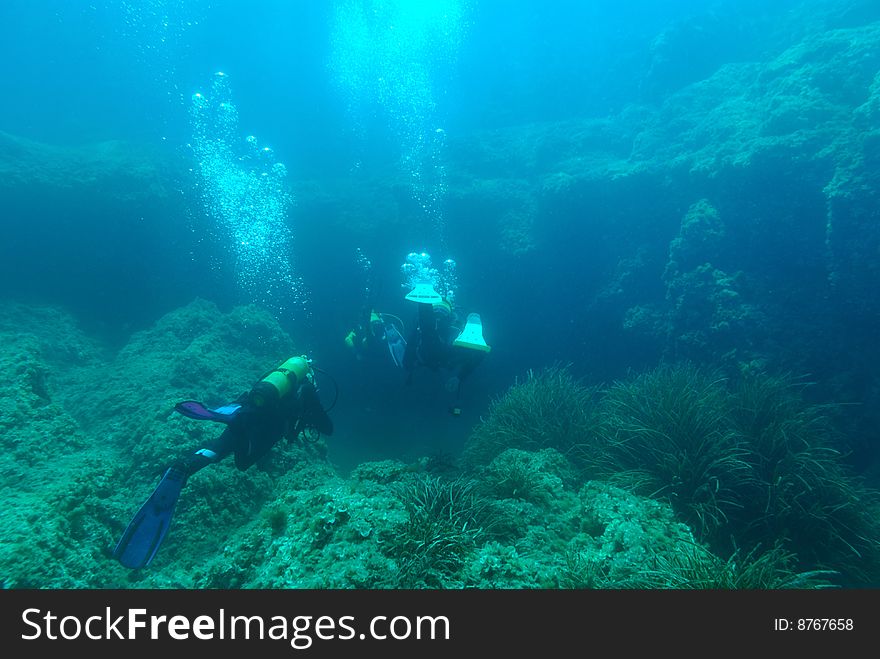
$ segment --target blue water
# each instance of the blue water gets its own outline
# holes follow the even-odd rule
[[[562,361],[592,383],[608,382],[670,358],[690,358],[728,367],[737,360],[808,374],[818,382],[817,400],[856,404],[848,428],[854,465],[867,472],[875,462],[878,348],[875,266],[845,269],[845,291],[831,286],[829,262],[875,258],[876,229],[867,236],[868,253],[848,254],[858,240],[827,243],[827,177],[809,162],[816,149],[805,143],[805,160],[769,179],[759,164],[696,174],[672,165],[678,144],[656,131],[670,155],[669,172],[614,186],[616,168],[646,143],[633,137],[681,94],[693,92],[706,111],[730,99],[704,84],[730,66],[765,66],[813,35],[874,25],[880,14],[872,2],[703,0],[362,2],[44,1],[8,0],[0,5],[0,131],[37,143],[73,148],[112,140],[166,165],[172,200],[126,202],[124,192],[30,187],[26,184],[2,187],[4,235],[0,250],[4,297],[64,306],[112,346],[198,295],[227,308],[252,301],[265,306],[341,386],[338,421],[372,443],[335,447],[340,463],[398,454],[410,457],[432,450],[457,450],[491,401],[527,371]],[[456,260],[460,303],[481,313],[492,352],[465,388],[461,417],[449,417],[429,377],[407,390],[387,361],[355,365],[341,343],[363,304],[365,280],[357,249],[372,261],[381,309],[412,321],[399,269],[407,253],[426,250],[436,262]],[[641,305],[673,305],[679,326],[699,332],[705,298],[675,290],[665,265],[689,207],[703,197],[721,207],[726,229],[712,252],[712,267],[745,275],[731,287],[754,313],[741,325],[707,330],[701,347],[652,331],[628,331],[627,313]],[[566,196],[544,194],[555,170],[575,171],[579,151],[578,132],[589,121],[606,122],[608,186],[589,182]],[[530,217],[529,248],[518,252],[505,244],[503,212]],[[225,74],[235,118],[218,119],[220,101],[211,94],[218,72]],[[193,123],[193,94],[209,98],[211,118],[200,137]],[[874,81],[855,79],[852,108],[867,100]],[[200,169],[206,148],[221,148],[213,170]],[[775,224],[795,207],[800,226]],[[268,188],[259,176],[283,164]],[[876,226],[876,211],[866,206],[861,216]],[[865,131],[877,130],[876,115],[867,115]],[[851,221],[842,231],[858,235]],[[415,427],[422,445],[412,446]]]

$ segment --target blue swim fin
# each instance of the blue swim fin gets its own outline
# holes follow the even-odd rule
[[[404,355],[406,350],[406,342],[403,337],[394,325],[390,323],[385,325],[385,336],[389,349],[391,355],[394,362],[397,367],[402,368],[403,366]]]
[[[165,473],[154,491],[129,524],[114,550],[113,555],[122,565],[131,569],[140,569],[148,566],[156,554],[169,528],[176,504],[186,480],[186,472],[176,467],[170,467]]]

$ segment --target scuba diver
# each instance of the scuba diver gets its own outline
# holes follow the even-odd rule
[[[408,284],[412,289],[405,298],[418,304],[417,321],[410,333],[402,363],[407,375],[406,381],[407,385],[412,383],[414,373],[420,365],[435,371],[446,370],[447,377],[445,389],[455,395],[449,412],[457,416],[461,411],[459,403],[462,383],[483,360],[491,348],[483,339],[481,317],[476,313],[469,313],[463,323],[453,304],[453,288],[450,282],[446,282],[447,295],[441,296],[433,287],[439,281],[436,271],[430,268],[430,258],[424,254],[410,254],[406,263],[416,265],[415,269],[404,266],[403,270],[408,276]],[[454,270],[455,263],[448,259],[445,264],[448,273]]]
[[[321,404],[314,381],[314,371],[307,356],[294,356],[261,378],[251,389],[224,406],[212,409],[196,401],[182,401],[175,406],[176,411],[192,419],[214,421],[226,425],[222,433],[202,447],[186,455],[168,467],[154,491],[128,525],[113,552],[113,557],[126,567],[136,569],[147,567],[155,556],[168,531],[176,503],[188,478],[200,470],[233,454],[236,467],[243,472],[265,455],[282,437],[297,439],[309,432],[331,435],[333,431],[332,421]]]
[[[369,351],[386,344],[393,361],[397,367],[402,367],[406,346],[406,341],[395,323],[395,321],[403,328],[403,322],[394,314],[382,313],[370,309],[366,317],[362,316],[358,323],[346,336],[344,341],[347,347],[353,351],[357,359],[362,360]]]
[[[372,263],[358,247],[357,252],[359,264],[365,272],[367,280],[363,305],[356,326],[349,331],[344,340],[345,344],[355,355],[358,360],[363,360],[368,353],[383,345],[387,346],[394,364],[398,367],[402,367],[404,353],[406,348],[406,342],[403,336],[405,329],[402,320],[393,314],[377,312],[374,307],[374,292]]]

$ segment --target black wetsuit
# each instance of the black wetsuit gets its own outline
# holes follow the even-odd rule
[[[175,406],[176,410],[190,418],[221,422],[226,426],[222,433],[204,446],[180,459],[167,469],[151,495],[131,520],[113,551],[113,556],[129,569],[139,569],[149,566],[168,532],[176,503],[189,477],[208,465],[216,463],[233,453],[237,468],[244,471],[265,455],[283,437],[295,437],[306,428],[313,428],[325,434],[333,434],[332,422],[321,405],[313,383],[307,379],[297,386],[284,387],[283,396],[273,382],[263,378],[249,391],[222,408],[209,409],[197,401],[183,401]],[[276,370],[290,377],[291,373],[283,366]]]
[[[221,434],[193,453],[175,463],[175,468],[180,469],[187,477],[209,465],[220,461],[234,453],[235,465],[240,470],[245,470],[265,455],[283,437],[294,438],[302,431],[309,428],[317,430],[322,434],[329,435],[334,431],[332,421],[322,407],[314,386],[311,382],[305,382],[296,389],[279,399],[257,406],[251,402],[253,392],[245,392],[232,403],[242,406]]]
[[[436,309],[431,303],[418,303],[418,324],[411,330],[403,362],[407,375],[407,383],[411,382],[415,369],[421,365],[435,371],[442,369],[447,371],[451,379],[456,378],[454,394],[459,395],[461,384],[482,361],[486,353],[452,344],[461,331],[459,320],[453,313],[444,310]]]

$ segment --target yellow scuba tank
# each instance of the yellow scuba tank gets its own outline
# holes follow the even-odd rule
[[[311,372],[308,358],[304,355],[291,357],[265,376],[253,386],[249,394],[250,402],[255,406],[260,407],[277,402],[308,377]]]

